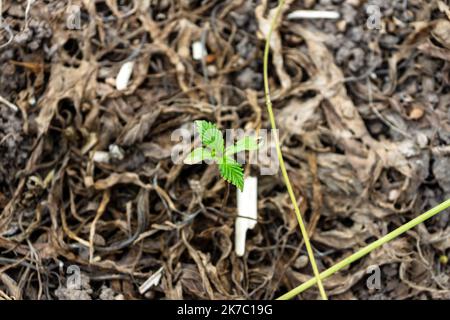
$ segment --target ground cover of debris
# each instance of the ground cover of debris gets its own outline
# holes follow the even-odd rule
[[[258,224],[247,235],[245,256],[236,256],[233,243],[236,214],[236,190],[221,180],[216,166],[175,164],[171,159],[173,131],[191,127],[193,120],[204,119],[217,123],[219,128],[270,129],[264,102],[262,63],[264,42],[277,2],[264,0],[195,0],[13,1],[3,0],[1,5],[0,66],[0,299],[274,299],[313,276],[298,227],[281,175],[258,175]],[[270,83],[283,152],[294,189],[307,223],[320,271],[325,269],[450,196],[450,1],[422,0],[292,0],[285,3],[282,23],[273,35],[270,60]],[[449,265],[450,225],[448,211],[435,217],[326,280],[324,286],[331,299],[450,299]],[[337,11],[339,19],[288,19],[289,14],[299,9]],[[367,288],[368,266],[380,267],[381,287]],[[368,28],[368,5],[379,7],[380,28]],[[116,77],[127,62],[132,69],[131,77],[118,91]],[[297,298],[319,299],[317,288],[311,288]],[[206,47],[198,59],[193,54],[193,42]],[[246,172],[259,173],[258,165],[246,166]],[[71,15],[76,8],[81,8],[78,22]]]

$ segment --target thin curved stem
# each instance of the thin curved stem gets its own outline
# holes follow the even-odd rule
[[[423,222],[444,210],[450,207],[450,198],[442,203],[417,217],[384,236],[376,241],[361,249],[352,255],[326,270],[318,276],[322,280],[330,276],[376,249]],[[317,283],[317,278],[313,278],[278,298],[277,300],[288,300],[308,289]]]
[[[322,299],[327,301],[327,297],[322,283],[312,249],[307,231],[291,185],[284,162],[279,141],[277,134],[274,134],[274,138],[276,147],[277,154],[285,184],[296,215],[305,244],[315,278],[314,284],[317,283]],[[268,60],[270,48],[270,41],[273,31],[280,16],[282,8],[284,4],[284,0],[280,0],[276,12],[275,16],[270,26],[269,32],[267,36],[264,53],[264,57],[263,70],[265,95],[266,103],[271,125],[273,131],[276,132],[277,129],[273,112],[268,79]]]

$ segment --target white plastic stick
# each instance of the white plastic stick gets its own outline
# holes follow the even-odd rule
[[[238,216],[235,221],[235,251],[238,256],[243,256],[245,252],[246,235],[247,229],[253,229],[257,222],[257,177],[247,177],[244,181],[244,188],[242,192],[238,190],[237,193],[237,206]]]
[[[331,11],[309,10],[297,10],[292,12],[287,15],[287,19],[291,20],[296,19],[339,19],[340,17],[340,13],[336,11]]]

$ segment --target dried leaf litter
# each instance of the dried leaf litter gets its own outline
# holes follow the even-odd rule
[[[303,243],[280,175],[258,177],[258,224],[247,235],[245,256],[237,258],[233,245],[236,203],[233,189],[224,205],[227,188],[212,165],[185,166],[171,162],[172,132],[202,118],[217,123],[220,128],[269,129],[262,86],[262,52],[275,2],[259,1],[80,1],[80,29],[68,30],[66,23],[68,8],[65,2],[36,1],[25,17],[26,1],[3,1],[2,21],[11,28],[14,38],[0,50],[0,96],[19,108],[17,112],[1,102],[0,112],[0,299],[272,299],[311,277]],[[339,20],[284,20],[271,41],[270,84],[288,170],[303,214],[306,218],[320,269],[322,270],[450,196],[450,38],[450,10],[447,1],[374,1],[381,11],[381,29],[367,29],[366,1],[287,1],[283,14],[305,9],[338,11]],[[324,284],[332,299],[449,299],[448,266],[439,257],[449,255],[449,213],[443,213],[328,279]],[[365,284],[368,266],[378,265],[383,273],[381,290],[368,290]],[[81,273],[81,286],[75,290],[71,285],[68,267],[77,266]],[[131,76],[117,89],[117,76],[125,63],[132,64]],[[201,60],[192,57],[192,45],[202,47]],[[316,288],[303,293],[301,298],[317,299]],[[0,45],[9,41],[10,34],[0,30]],[[259,173],[257,165],[246,169]]]

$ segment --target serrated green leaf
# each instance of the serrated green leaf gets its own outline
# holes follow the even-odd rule
[[[245,136],[245,137],[239,140],[232,146],[227,147],[225,153],[225,155],[229,156],[240,152],[245,150],[250,151],[256,150],[260,147],[259,138],[252,136]]]
[[[199,163],[204,160],[209,160],[213,159],[213,157],[210,150],[206,148],[200,147],[199,147],[195,149],[185,158],[184,163],[187,164],[194,164]]]
[[[243,190],[244,183],[243,170],[242,166],[234,160],[228,157],[223,157],[218,164],[220,173],[222,177],[228,182],[236,186],[239,190]]]
[[[224,150],[224,140],[221,131],[217,128],[215,124],[209,122],[204,120],[194,121],[201,140],[204,146],[206,146],[212,149],[214,154],[223,154]]]

